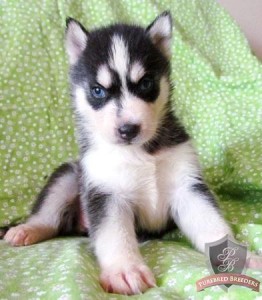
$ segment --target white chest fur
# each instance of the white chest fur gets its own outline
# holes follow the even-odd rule
[[[155,230],[163,228],[166,224],[170,201],[170,197],[180,176],[177,171],[181,172],[181,161],[188,160],[188,152],[192,156],[192,151],[184,151],[189,149],[192,150],[191,145],[185,143],[167,150],[163,150],[159,153],[155,155],[149,155],[142,149],[131,146],[106,146],[88,151],[82,160],[82,165],[89,181],[92,185],[112,194],[116,201],[125,201],[130,202],[134,206],[141,226],[148,229]]]

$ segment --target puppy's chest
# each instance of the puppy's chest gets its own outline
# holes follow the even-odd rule
[[[108,192],[121,201],[130,201],[135,209],[136,215],[141,227],[153,230],[156,230],[164,226],[167,220],[168,206],[167,200],[168,189],[165,178],[167,169],[171,168],[167,158],[151,156],[143,152],[121,153],[112,151],[106,154],[101,152],[94,152],[85,156],[83,161],[88,173],[88,179],[92,185],[103,187]]]

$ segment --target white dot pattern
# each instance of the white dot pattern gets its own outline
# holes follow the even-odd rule
[[[206,180],[218,196],[222,212],[231,224],[239,240],[262,255],[262,151],[261,147],[262,133],[261,111],[262,91],[262,66],[252,54],[245,39],[227,14],[214,1],[190,0],[132,0],[112,1],[108,0],[52,1],[14,1],[2,0],[0,15],[0,55],[1,59],[0,74],[0,162],[1,166],[0,183],[0,227],[27,217],[34,200],[52,170],[61,163],[77,157],[77,153],[67,77],[68,67],[63,43],[66,16],[70,16],[78,20],[90,29],[118,21],[147,25],[161,12],[169,8],[174,18],[174,36],[172,52],[172,78],[175,85],[173,96],[174,109],[192,136],[202,164]],[[105,294],[98,282],[99,271],[94,257],[88,249],[88,238],[60,238],[24,248],[10,248],[0,240],[0,299],[112,299],[126,299],[126,296]],[[174,231],[161,241],[152,241],[141,245],[142,254],[156,276],[158,286],[133,299],[261,299],[262,295],[237,286],[231,287],[227,295],[216,286],[196,294],[195,281],[210,274],[206,267],[204,256],[193,250],[180,232]],[[248,271],[248,275],[262,281],[261,271]]]

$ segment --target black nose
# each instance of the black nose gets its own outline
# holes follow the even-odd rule
[[[118,131],[122,139],[126,141],[130,141],[137,136],[140,130],[140,125],[127,123],[123,125],[118,128]]]

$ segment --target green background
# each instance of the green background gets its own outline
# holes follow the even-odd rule
[[[143,1],[135,0],[111,1],[107,0],[65,1],[13,1],[1,0],[0,5],[0,105],[0,227],[26,218],[35,198],[52,170],[61,163],[76,158],[78,152],[75,140],[68,85],[68,65],[64,47],[65,20],[68,15],[77,19],[89,29],[119,21],[147,25],[162,11],[169,9],[174,17],[174,37],[172,47],[172,77],[175,87],[172,99],[175,111],[193,138],[207,182],[216,193],[223,213],[232,226],[237,238],[262,255],[262,111],[262,66],[252,54],[244,37],[229,16],[212,0],[179,0]],[[60,238],[24,248],[12,248],[0,241],[0,299],[121,299],[126,297],[105,294],[97,282],[98,270],[95,260],[88,247],[88,239],[78,238]],[[209,274],[203,255],[192,249],[179,232],[175,232],[161,241],[152,241],[141,246],[142,253],[156,275],[159,288],[155,288],[142,295],[132,298],[152,299],[261,299],[258,294],[242,287],[232,286],[227,294],[216,286],[199,293],[195,292],[195,281]],[[261,281],[261,271],[248,271],[249,275]]]

